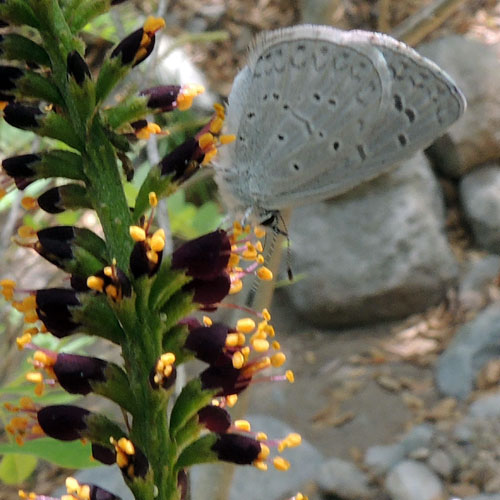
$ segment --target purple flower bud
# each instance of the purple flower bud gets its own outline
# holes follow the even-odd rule
[[[2,166],[7,175],[13,178],[18,188],[22,190],[24,189],[35,180],[35,176],[36,174],[34,170],[30,165],[41,160],[40,156],[36,154],[26,154],[7,158],[2,161]]]
[[[90,489],[90,493],[89,500],[121,500],[121,498],[102,488],[98,486],[89,484]]]
[[[52,367],[59,383],[67,392],[74,394],[80,394],[85,395],[92,391],[92,387],[91,382],[101,382],[105,381],[105,371],[108,364],[107,362],[98,358],[64,353],[57,354],[57,359],[55,363]]]
[[[42,114],[38,107],[28,106],[14,102],[10,102],[4,109],[4,118],[7,123],[17,128],[26,129],[35,128],[39,126],[38,119]]]
[[[86,418],[90,413],[88,410],[78,407],[70,405],[52,405],[43,408],[37,412],[38,423],[44,432],[50,437],[64,441],[71,441],[84,437],[82,433],[87,429]]]
[[[261,444],[256,439],[238,434],[221,434],[216,442],[211,449],[217,453],[219,460],[233,463],[241,465],[250,465],[258,458],[261,451]]]
[[[36,302],[37,306],[36,311],[39,318],[44,324],[49,331],[59,338],[69,335],[80,325],[73,320],[71,309],[81,305],[74,290],[61,288],[52,288],[50,289],[41,289],[36,292]]]
[[[154,275],[159,269],[162,259],[163,252],[155,252],[158,258],[157,258],[156,262],[150,258],[149,249],[145,242],[136,242],[131,253],[130,260],[130,269],[135,279],[146,275],[150,277]]]
[[[67,69],[68,75],[72,76],[75,80],[77,84],[81,86],[86,78],[91,78],[91,74],[89,69],[85,61],[81,55],[77,51],[73,51],[67,55]]]
[[[38,197],[38,204],[42,209],[48,213],[55,214],[60,213],[65,211],[62,198],[61,197],[59,187],[55,187],[48,190],[44,193]]]
[[[16,80],[24,75],[24,71],[16,67],[10,66],[0,66],[0,91],[8,91],[16,88]]]

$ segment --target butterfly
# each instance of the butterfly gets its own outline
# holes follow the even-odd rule
[[[281,210],[339,195],[387,171],[396,163],[428,145],[439,136],[465,112],[466,100],[452,79],[434,63],[418,54],[415,50],[385,34],[363,31],[344,31],[327,26],[300,25],[259,34],[251,47],[247,64],[235,78],[226,109],[225,130],[237,136],[234,142],[220,149],[214,161],[215,179],[227,208],[233,216],[275,226]]]

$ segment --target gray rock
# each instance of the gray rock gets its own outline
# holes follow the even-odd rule
[[[427,424],[421,424],[410,430],[397,444],[387,445],[379,445],[368,448],[365,454],[364,460],[365,464],[378,474],[384,473],[413,452],[421,448],[425,448],[429,445],[434,433],[432,426]]]
[[[471,404],[469,408],[469,416],[473,417],[482,418],[500,418],[500,393],[499,393],[482,396]]]
[[[494,255],[488,255],[475,261],[471,262],[460,282],[458,294],[459,301],[462,307],[466,309],[478,309],[486,305],[487,297],[487,287],[500,272],[500,256]]]
[[[460,195],[465,215],[469,223],[476,241],[482,248],[493,253],[500,253],[500,165],[494,164],[476,169],[462,178],[460,185]]]
[[[438,388],[445,395],[465,399],[472,390],[478,373],[484,364],[500,355],[500,304],[492,304],[480,313],[471,321],[462,326],[438,361],[436,368],[436,377]]]
[[[368,478],[356,465],[351,462],[336,458],[330,458],[319,469],[317,477],[317,481],[319,486],[325,493],[334,495],[342,499],[351,500],[359,500],[371,497],[372,493],[368,486]]]
[[[452,140],[457,146],[461,161],[455,162],[448,162],[438,165],[440,169],[449,176],[457,178],[475,166],[500,158],[500,80],[497,76],[500,72],[500,63],[494,48],[487,45],[462,36],[447,36],[424,45],[419,46],[418,50],[425,56],[434,61],[452,76],[467,98],[468,104],[467,110],[463,117],[448,130]]]
[[[443,494],[443,485],[435,473],[422,463],[411,460],[406,460],[396,465],[390,472],[385,481],[385,487],[389,494],[392,500],[439,500]]]
[[[402,446],[399,444],[385,445],[379,445],[373,446],[367,449],[364,458],[365,464],[378,474],[382,474],[391,468],[405,457],[405,452]]]
[[[290,496],[301,488],[303,484],[316,477],[318,469],[324,461],[323,456],[307,441],[302,438],[302,444],[298,447],[284,451],[282,455],[292,464],[287,472],[278,471],[270,464],[269,470],[264,473],[251,466],[236,466],[229,496],[229,500],[260,500],[264,498],[268,500],[281,500]],[[211,465],[203,465],[191,467],[191,500],[207,500],[213,491],[213,469]],[[253,429],[257,431],[261,430],[266,432],[270,439],[284,437],[294,430],[278,419],[261,415],[251,415],[246,417],[251,423]]]
[[[328,202],[297,208],[293,214],[290,230],[293,269],[298,274],[304,273],[306,278],[281,290],[289,297],[299,313],[310,322],[325,327],[353,325],[398,318],[423,310],[440,301],[457,276],[457,265],[443,232],[443,211],[442,198],[435,179],[423,155],[419,154],[394,171],[356,189],[349,194]]]
[[[437,473],[442,477],[446,479],[450,477],[453,472],[454,466],[452,460],[447,453],[442,450],[438,449],[433,452],[429,458],[427,462],[430,467]]]
[[[463,500],[500,500],[500,494],[481,494],[481,495],[465,497]]]
[[[116,495],[123,500],[135,500],[131,492],[124,482],[121,472],[115,464],[114,466],[101,466],[90,469],[81,470],[72,475],[80,484],[93,484],[99,486]],[[66,488],[62,487],[57,489],[53,494],[57,497],[66,494]]]

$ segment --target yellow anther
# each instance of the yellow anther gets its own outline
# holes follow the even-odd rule
[[[116,462],[119,468],[123,468],[127,466],[129,462],[128,456],[124,453],[120,451],[117,451],[116,456]]]
[[[203,324],[208,327],[211,326],[212,326],[213,322],[211,318],[205,315],[202,319],[203,320]]]
[[[193,96],[188,94],[184,94],[180,93],[176,99],[177,109],[181,111],[183,111],[188,109],[192,106],[193,100]]]
[[[114,277],[113,276],[113,266],[105,266],[103,270],[104,275],[110,278]],[[113,265],[116,265],[115,261],[114,263],[113,261]]]
[[[234,134],[224,134],[219,137],[219,140],[222,145],[228,144],[235,141],[236,139],[236,135]]]
[[[248,359],[248,358],[250,354],[250,347],[248,346],[246,346],[242,348],[240,352],[246,358],[244,359]]]
[[[270,448],[266,445],[262,443],[260,443],[261,450],[258,456],[258,459],[261,460],[265,460],[270,454]]]
[[[246,224],[244,228],[244,233],[249,234],[251,230],[251,228],[250,224]]]
[[[258,254],[256,258],[256,262],[261,265],[264,264],[265,260],[262,254]]]
[[[294,500],[309,500],[307,496],[304,495],[300,492],[298,492],[294,498]]]
[[[23,490],[18,490],[18,495],[19,497],[24,499],[28,498],[28,494]]]
[[[291,433],[286,437],[287,447],[295,447],[300,445],[302,440],[301,435],[297,433]]]
[[[160,18],[156,18],[152,16],[149,16],[146,20],[143,26],[144,31],[151,33],[153,33],[157,31],[165,26],[165,22],[164,19]]]
[[[118,440],[117,444],[120,450],[121,450],[127,454],[127,455],[131,455],[135,454],[135,448],[132,442],[128,439],[124,437],[123,437]]]
[[[217,154],[217,150],[215,147],[206,152],[202,162],[203,166],[204,165],[208,164],[216,155]]]
[[[39,333],[39,329],[36,327],[30,327],[32,328],[25,329],[23,332],[23,334],[27,334],[34,335],[38,333]]]
[[[150,248],[155,252],[162,252],[165,246],[165,239],[162,235],[155,232],[151,238],[150,244]]]
[[[82,485],[79,492],[79,495],[82,500],[90,500],[90,486],[88,485]]]
[[[257,469],[262,471],[266,471],[268,470],[268,466],[266,463],[259,460],[255,461],[254,460],[253,464]]]
[[[11,288],[4,288],[1,293],[7,301],[9,301],[13,299],[14,294],[14,290]]]
[[[154,192],[150,192],[148,195],[149,203],[151,207],[156,207],[158,203],[158,199],[156,193]]]
[[[21,396],[19,403],[20,407],[24,410],[31,410],[36,408],[35,404],[31,398],[27,396],[23,396],[22,398]]]
[[[36,232],[34,228],[31,227],[26,225],[23,225],[19,227],[17,232],[20,237],[23,238],[31,238],[35,236],[36,236]]]
[[[229,292],[230,295],[238,293],[241,291],[243,287],[243,283],[241,279],[237,279],[237,280],[231,282],[231,284]]]
[[[263,246],[261,242],[262,241],[257,241],[257,243],[255,245],[256,250],[259,252],[263,252]]]
[[[99,292],[103,292],[104,282],[105,281],[101,278],[96,276],[89,276],[87,279],[87,287],[91,289]]]
[[[236,333],[231,333],[227,335],[225,345],[229,347],[235,347],[239,345],[239,335]]]
[[[285,376],[287,380],[291,383],[295,383],[293,382],[295,381],[293,372],[291,370],[287,370],[285,373]]]
[[[30,311],[25,315],[24,320],[27,323],[33,323],[39,320],[37,313],[35,312],[37,311]]]
[[[168,364],[170,365],[174,363],[176,359],[175,354],[171,352],[167,352],[167,353],[162,354],[160,358],[163,363]]]
[[[235,420],[234,422],[234,426],[238,429],[245,432],[250,432],[251,430],[251,424],[246,420]]]
[[[215,141],[213,134],[212,134],[208,132],[201,135],[198,140],[199,145],[202,150],[208,147],[213,145]]]
[[[33,295],[29,295],[23,299],[22,303],[23,307],[27,310],[36,308],[36,297]]]
[[[265,352],[269,350],[269,343],[267,340],[263,339],[256,338],[252,343],[252,346],[256,352]]]
[[[285,471],[289,469],[290,467],[290,462],[285,459],[282,457],[278,456],[273,459],[273,464],[276,469],[281,471]]]
[[[233,267],[238,265],[240,260],[240,258],[237,254],[231,253],[230,256],[228,264],[229,267]]]
[[[16,338],[16,344],[19,350],[23,350],[26,345],[31,342],[32,338],[31,334],[27,333],[26,333],[21,336]]]
[[[266,231],[263,227],[259,226],[255,226],[257,227],[254,227],[254,233],[256,237],[260,239],[265,237],[266,233]]]
[[[238,320],[236,325],[236,329],[238,332],[247,333],[251,333],[255,328],[255,322],[250,318],[243,318],[239,320]]]
[[[238,221],[234,221],[233,226],[233,234],[234,232],[235,236],[238,236],[243,232],[243,228],[240,222]]]
[[[284,353],[280,352],[277,353],[271,356],[271,363],[273,367],[278,367],[282,366],[285,362],[286,361],[286,357]]]
[[[272,343],[272,348],[276,350],[282,349],[281,348],[281,346],[279,342],[275,340]]]
[[[32,197],[28,196],[22,198],[21,203],[22,207],[26,210],[32,210],[38,207],[38,204],[36,199]]]
[[[255,437],[256,440],[260,441],[264,441],[268,439],[268,437],[266,433],[262,432],[258,432]]]
[[[271,270],[264,266],[263,266],[258,269],[256,273],[259,278],[264,281],[269,281],[273,279],[273,274]]]
[[[232,407],[237,403],[238,399],[238,395],[237,394],[234,394],[226,396],[226,402],[227,406],[231,408]]]
[[[43,382],[43,375],[39,372],[29,372],[25,375],[27,382],[38,383]]]
[[[118,291],[115,285],[110,284],[108,285],[107,285],[105,289],[106,295],[112,299],[117,299],[118,297]]]
[[[265,330],[269,337],[271,337],[271,338],[275,336],[275,331],[273,326],[271,325],[267,325],[265,329]]]
[[[145,241],[146,237],[146,232],[143,227],[133,225],[129,227],[129,233],[131,237],[134,241],[139,242]]]
[[[239,350],[238,352],[234,353],[233,357],[232,358],[232,364],[235,369],[240,369],[244,365],[245,359],[243,355]]]
[[[252,261],[256,259],[258,255],[256,250],[254,249],[247,249],[242,252],[241,256],[243,259]]]
[[[17,283],[13,280],[9,279],[4,279],[0,280],[0,286],[2,286],[4,288],[15,288],[16,284]]]
[[[158,253],[157,253],[153,250],[149,250],[146,252],[146,256],[151,263],[156,264],[158,263],[159,259]]]
[[[239,332],[238,335],[238,345],[240,346],[244,346],[246,341],[245,335],[243,333]]]
[[[79,491],[80,487],[78,481],[74,478],[70,476],[66,478],[65,485],[68,493],[72,494],[71,493]]]
[[[209,129],[212,134],[219,134],[222,128],[223,124],[223,119],[217,116],[211,121],[209,128]]]
[[[222,118],[223,120],[225,117],[225,109],[223,105],[219,103],[215,103],[213,106],[214,109],[218,117]]]

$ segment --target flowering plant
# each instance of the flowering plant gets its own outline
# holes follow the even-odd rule
[[[1,280],[2,296],[24,315],[27,327],[17,340],[19,347],[33,350],[33,369],[26,378],[35,384],[35,394],[40,395],[50,386],[58,385],[71,394],[97,394],[120,406],[124,416],[122,424],[77,405],[41,405],[28,397],[5,406],[15,415],[5,430],[20,444],[45,436],[62,441],[89,441],[93,458],[105,464],[117,463],[136,500],[170,500],[186,498],[187,468],[198,463],[224,461],[266,469],[269,462],[285,471],[289,464],[284,458],[269,451],[272,444],[279,451],[300,444],[300,436],[294,433],[279,440],[269,440],[264,433],[252,433],[248,421],[233,421],[227,409],[236,403],[238,395],[257,379],[294,381],[292,371],[264,376],[263,370],[281,367],[285,361],[266,310],[256,312],[232,325],[214,322],[210,316],[226,296],[241,291],[243,276],[254,273],[266,281],[272,274],[263,264],[261,239],[265,232],[235,224],[231,231],[218,230],[185,243],[168,255],[165,251],[166,233],[155,224],[155,210],[159,199],[166,197],[235,137],[223,133],[224,107],[217,104],[211,120],[193,137],[187,140],[150,169],[131,208],[123,192],[128,170],[131,141],[146,139],[161,128],[145,119],[153,113],[187,109],[203,88],[197,85],[152,87],[110,106],[108,97],[125,76],[154,50],[155,33],[165,25],[162,19],[148,18],[143,25],[115,46],[96,75],[91,73],[84,58],[85,46],[78,33],[89,21],[121,2],[114,0],[3,0],[0,4],[0,20],[6,34],[0,34],[0,55],[10,63],[0,66],[0,107],[8,125],[65,143],[65,147],[2,159],[3,192],[16,188],[21,190],[40,179],[66,179],[37,198],[23,197],[23,207],[54,213],[80,208],[94,210],[102,228],[102,237],[84,227],[59,226],[38,230],[21,225],[17,241],[70,275],[70,286],[35,290],[19,290],[12,279]],[[94,357],[55,352],[37,345],[35,335],[42,333],[64,338],[79,332],[98,337],[121,347],[122,363],[113,363]],[[68,499],[89,500],[118,498],[111,492],[67,478]],[[176,392],[176,374],[181,365],[194,357],[206,364],[206,368]],[[21,491],[20,497],[48,498]]]

